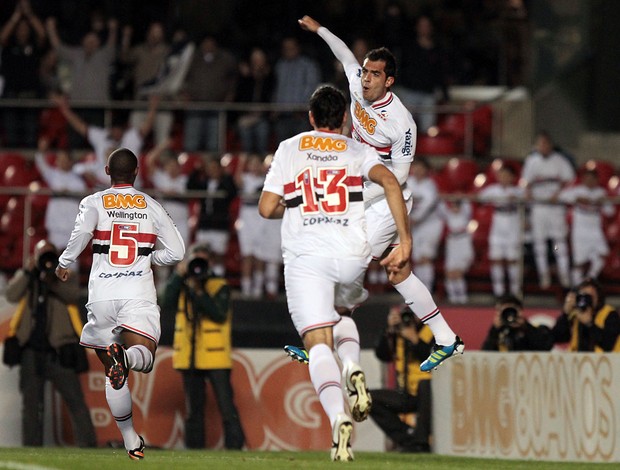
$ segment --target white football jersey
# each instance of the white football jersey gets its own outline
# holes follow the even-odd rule
[[[483,201],[488,201],[493,205],[494,209],[491,226],[491,233],[501,237],[512,238],[519,233],[521,225],[521,221],[519,213],[519,202],[523,200],[524,196],[524,189],[516,185],[504,186],[498,183],[493,183],[483,188],[479,194],[479,198]]]
[[[351,52],[342,41],[322,26],[317,32],[330,47],[337,58],[342,64],[349,83],[351,101],[352,137],[356,140],[370,145],[375,148],[388,168],[392,168],[392,163],[403,163],[410,164],[413,160],[416,145],[417,127],[410,113],[397,96],[390,91],[380,100],[373,102],[369,102],[364,99],[361,79],[362,68]],[[376,184],[368,181],[365,186],[370,190]],[[405,199],[409,199],[409,193],[404,193]]]
[[[339,134],[324,132],[312,131],[300,134],[281,143],[276,152],[264,186],[264,190],[283,196],[287,209],[284,214],[281,232],[284,257],[305,254],[322,257],[345,259],[366,258],[370,252],[366,234],[366,225],[362,192],[363,186],[363,177],[368,177],[369,170],[374,166],[383,163],[374,149]]]
[[[596,230],[602,227],[603,222],[602,215],[611,216],[614,212],[614,207],[607,199],[607,192],[603,187],[589,188],[582,184],[564,189],[560,194],[560,200],[570,204],[574,204],[572,215],[572,224],[573,230],[585,235],[592,230]]]
[[[128,184],[114,186],[86,197],[80,203],[79,213],[76,219],[74,228],[66,248],[59,258],[59,265],[65,268],[75,261],[88,243],[92,239],[93,258],[89,281],[89,303],[106,300],[141,299],[156,303],[156,294],[151,263],[158,265],[172,265],[183,259],[185,248],[183,240],[170,217],[160,204],[151,197]],[[156,242],[162,249],[155,249]]]
[[[563,186],[570,182],[576,177],[572,167],[565,157],[555,152],[545,158],[539,152],[534,152],[526,158],[523,167],[521,177],[528,185],[534,198],[543,200],[548,199],[556,195],[561,190]]]

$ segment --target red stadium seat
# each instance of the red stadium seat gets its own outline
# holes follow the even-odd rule
[[[578,175],[581,176],[585,171],[590,170],[594,170],[597,172],[601,186],[608,187],[611,178],[616,175],[616,171],[612,163],[606,161],[596,160],[589,160],[580,167],[578,171]]]
[[[440,171],[435,178],[439,187],[441,192],[471,192],[474,188],[474,181],[479,172],[478,164],[474,160],[462,158],[451,158],[448,162]]]
[[[441,133],[435,136],[431,136],[424,134],[419,135],[417,139],[416,150],[417,155],[431,156],[436,155],[448,155],[463,154],[463,146],[461,142],[450,134],[441,134]]]

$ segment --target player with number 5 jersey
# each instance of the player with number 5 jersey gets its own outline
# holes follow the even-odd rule
[[[161,331],[160,318],[151,264],[172,265],[182,260],[185,252],[184,243],[171,218],[158,202],[132,187],[138,172],[138,160],[130,150],[122,148],[110,153],[105,170],[111,179],[112,187],[86,197],[81,201],[74,228],[66,248],[60,257],[56,275],[65,282],[69,275],[68,267],[74,262],[92,239],[93,258],[88,287],[87,320],[80,339],[81,346],[94,349],[105,370],[106,376],[105,393],[110,409],[120,431],[129,457],[135,461],[144,458],[144,439],[134,430],[132,418],[132,401],[127,379],[130,370],[147,373],[151,371]]]

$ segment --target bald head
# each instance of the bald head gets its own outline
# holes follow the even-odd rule
[[[124,148],[120,148],[111,153],[107,160],[106,172],[111,178],[113,184],[133,184],[137,175],[138,161],[134,153],[128,149]]]

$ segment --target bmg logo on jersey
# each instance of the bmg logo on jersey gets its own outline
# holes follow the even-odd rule
[[[377,126],[377,121],[373,118],[371,118],[367,111],[360,105],[357,100],[355,103],[355,109],[354,114],[360,124],[370,135],[374,135],[376,124]]]
[[[305,135],[301,137],[299,144],[299,150],[307,150],[312,149],[322,151],[342,152],[347,150],[347,142],[343,139],[334,139],[330,137],[315,137],[311,135]]]
[[[143,195],[137,194],[124,194],[112,193],[110,194],[104,194],[102,197],[103,205],[105,209],[144,209],[148,206]]]

